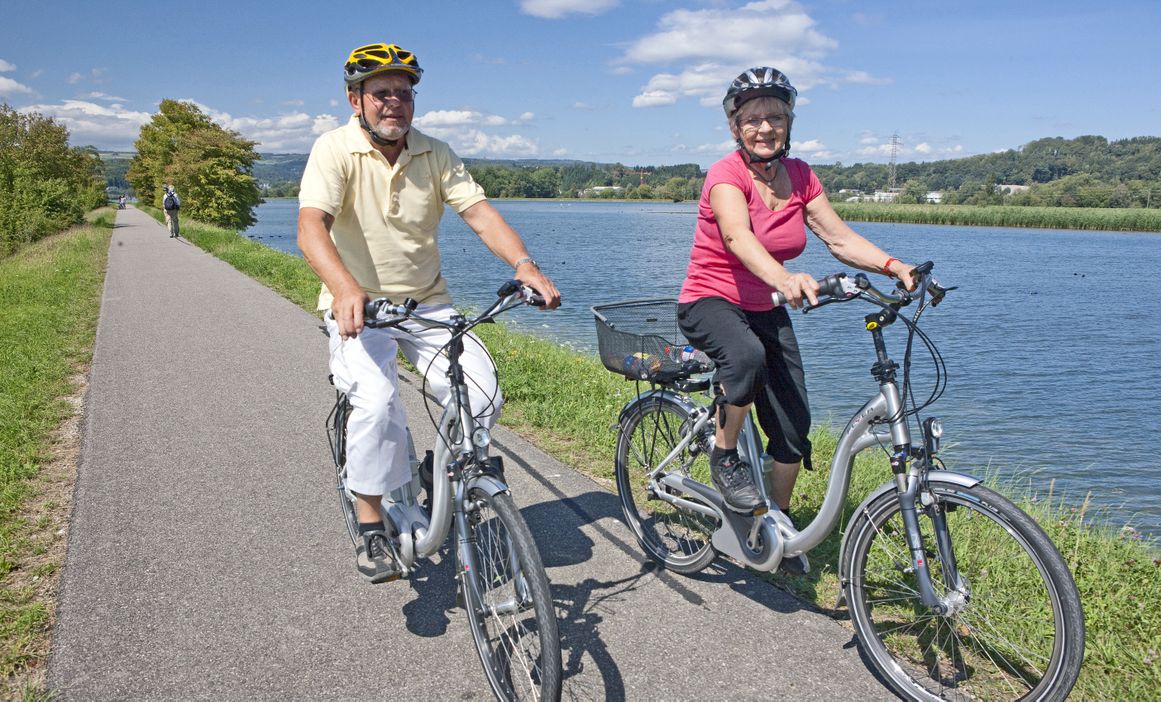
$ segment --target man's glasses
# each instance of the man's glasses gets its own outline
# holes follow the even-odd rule
[[[413,103],[417,91],[410,89],[386,90],[381,90],[365,94],[375,102],[382,105],[393,99],[405,104],[409,104]]]

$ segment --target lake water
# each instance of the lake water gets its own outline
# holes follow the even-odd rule
[[[1161,269],[1161,234],[857,223],[854,228],[894,256],[910,262],[934,261],[940,282],[960,288],[923,317],[923,327],[944,357],[949,374],[946,395],[924,414],[941,416],[946,426],[944,458],[949,467],[978,474],[990,471],[1029,482],[1043,495],[1054,478],[1056,493],[1079,505],[1088,493],[1114,525],[1129,524],[1152,536],[1161,536],[1161,474],[1155,452],[1161,441],[1161,318],[1151,294],[1152,277]],[[509,315],[517,327],[587,353],[595,353],[595,335],[590,306],[620,300],[676,296],[683,278],[695,221],[695,203],[554,202],[493,202],[525,239],[534,255],[562,292],[564,304],[557,312]],[[868,372],[875,355],[861,321],[871,307],[857,303],[829,306],[808,315],[792,314],[802,347],[815,421],[841,427],[876,388]],[[441,226],[440,245],[451,292],[459,304],[479,307],[489,302],[511,269],[491,256],[467,226],[449,210]],[[243,233],[274,248],[299,254],[295,242],[296,200],[273,200],[257,208],[258,224]],[[846,269],[812,236],[806,251],[791,267],[819,276]],[[933,366],[920,347],[913,357],[916,396],[927,397]],[[896,324],[887,335],[900,343],[904,325]],[[902,349],[898,342],[891,353],[901,363]]]

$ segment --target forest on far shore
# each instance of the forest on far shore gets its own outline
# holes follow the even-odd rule
[[[1044,138],[1008,151],[949,160],[899,163],[894,168],[895,203],[924,204],[937,192],[941,204],[1010,205],[1117,208],[1161,208],[1161,137],[1139,137],[1110,141],[1100,136],[1082,136],[1074,139]],[[465,159],[466,165],[491,198],[578,198],[693,200],[699,196],[705,173],[698,165],[649,166],[554,160],[511,160]],[[839,201],[886,191],[891,181],[891,165],[882,163],[831,164],[811,163],[832,200]],[[253,166],[253,175],[265,197],[295,197],[307,154],[262,154]],[[102,153],[109,187],[129,189],[124,177],[130,155]]]

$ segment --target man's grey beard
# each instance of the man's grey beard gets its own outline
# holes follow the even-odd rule
[[[409,131],[409,127],[405,128],[401,128],[393,126],[388,126],[381,123],[372,126],[371,131],[380,138],[389,141],[396,141],[400,139]]]

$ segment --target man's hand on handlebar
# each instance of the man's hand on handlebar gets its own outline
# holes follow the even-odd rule
[[[366,294],[361,288],[356,287],[332,291],[333,298],[331,313],[337,324],[341,339],[355,338],[362,330],[364,326],[364,304],[369,300]]]
[[[522,283],[530,287],[542,296],[545,302],[541,309],[556,309],[561,303],[561,295],[549,277],[547,276],[535,265],[526,265],[518,272],[517,279]]]

